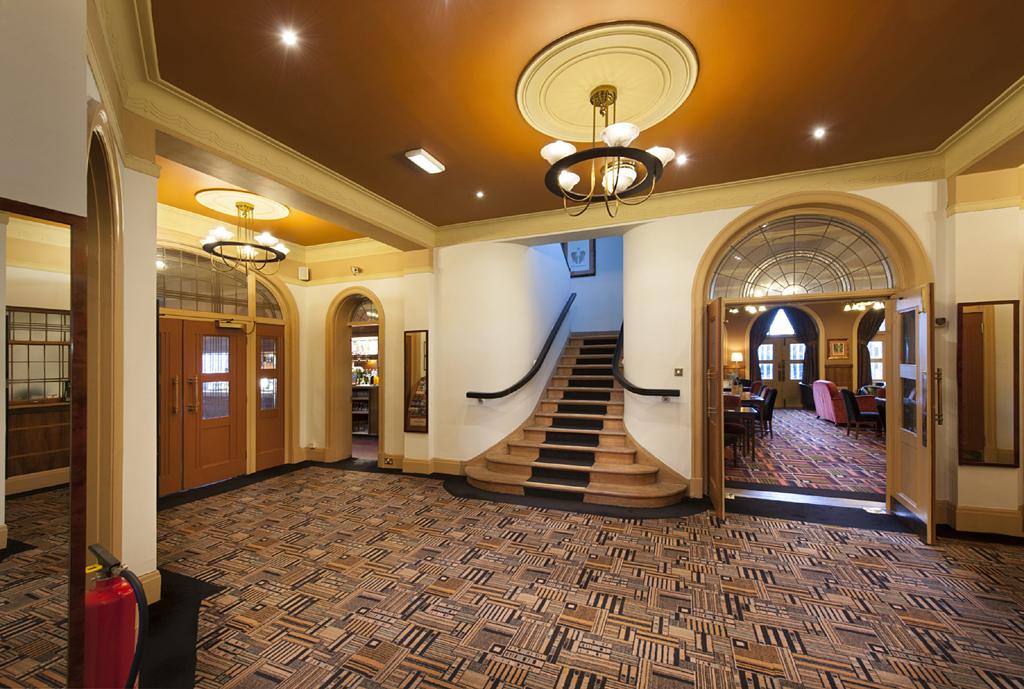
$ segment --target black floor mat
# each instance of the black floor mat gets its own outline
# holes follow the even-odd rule
[[[0,561],[2,561],[8,557],[36,548],[36,546],[17,540],[8,538],[6,547],[0,550]]]
[[[144,689],[152,689],[193,687],[195,680],[197,638],[198,634],[198,614],[202,600],[221,591],[222,587],[161,568],[161,600],[150,606],[149,634],[143,651],[140,686]]]

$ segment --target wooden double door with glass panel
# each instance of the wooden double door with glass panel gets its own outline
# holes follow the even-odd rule
[[[803,380],[806,350],[806,345],[789,336],[768,336],[759,348],[757,354],[761,377],[766,387],[774,387],[779,391],[775,407],[786,408],[796,408],[801,406],[800,388],[799,384]]]
[[[246,335],[243,330],[219,328],[214,322],[160,318],[158,341],[158,493],[162,495],[193,488],[244,474],[247,468]],[[284,420],[281,407],[283,386],[279,370],[283,345],[283,327],[259,325],[256,332],[258,401],[256,417],[256,469],[284,463]]]

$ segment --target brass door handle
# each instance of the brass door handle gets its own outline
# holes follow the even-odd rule
[[[179,412],[180,388],[180,380],[178,376],[172,376],[172,396],[170,413],[176,416]]]
[[[944,415],[943,387],[942,386],[943,372],[941,368],[937,368],[935,372],[936,400],[936,404],[935,421],[937,425],[943,425]]]
[[[196,412],[199,404],[198,393],[198,377],[188,377],[188,384],[192,386],[193,398],[193,403],[188,405],[187,410],[191,412]]]

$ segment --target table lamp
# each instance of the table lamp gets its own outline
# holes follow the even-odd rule
[[[744,359],[743,353],[738,351],[731,352],[731,361],[734,363],[742,363]]]

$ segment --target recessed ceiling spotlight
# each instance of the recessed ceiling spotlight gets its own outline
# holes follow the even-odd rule
[[[826,130],[823,126],[815,127],[812,133],[815,139],[822,140],[826,135]]]
[[[412,162],[426,172],[430,174],[437,174],[445,171],[445,166],[423,148],[406,151],[405,156]]]
[[[478,190],[475,194],[476,198],[480,199],[484,198],[485,194],[482,190]]]
[[[678,153],[675,158],[676,165],[680,166],[685,165],[688,161],[688,155],[685,153]]]
[[[293,47],[297,45],[298,41],[298,35],[296,31],[289,28],[281,30],[280,36],[283,44],[289,47]]]

